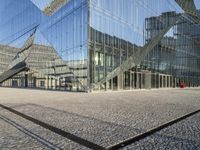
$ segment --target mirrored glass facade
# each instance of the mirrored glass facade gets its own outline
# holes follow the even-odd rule
[[[178,5],[175,1],[168,0],[164,1],[156,0],[117,0],[113,1],[103,0],[90,0],[90,35],[89,46],[91,65],[90,75],[91,83],[97,84],[96,89],[101,89],[105,90],[145,88],[151,88],[174,87],[178,86],[182,83],[192,86],[199,84],[199,60],[199,45],[197,41],[199,32],[199,22],[194,20],[190,15],[185,13]],[[131,61],[127,61],[131,56],[141,57],[141,60],[136,60],[136,65],[128,68],[125,72],[116,73],[120,68],[120,66],[127,66],[125,65]],[[98,83],[110,74],[113,74],[106,83],[99,86]],[[164,35],[160,39],[156,39],[160,34]],[[155,45],[152,48],[150,43],[152,41],[156,41],[151,45]],[[166,30],[164,34],[162,32]]]
[[[199,2],[195,1],[197,9],[195,15],[187,13],[175,0],[166,0],[161,2],[161,0],[56,0],[46,0],[42,1],[36,0],[2,0],[0,7],[0,73],[5,73],[1,85],[5,86],[26,87],[59,90],[82,91],[105,90],[135,89],[140,88],[157,88],[178,87],[183,83],[189,86],[198,86],[200,83],[200,45],[199,41],[200,33],[200,14],[198,10]],[[23,61],[26,63],[26,69],[22,71],[13,70],[13,67]],[[13,71],[12,75],[3,81],[6,75],[6,71]]]

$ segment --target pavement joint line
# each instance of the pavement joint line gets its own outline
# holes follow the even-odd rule
[[[0,119],[1,119],[5,122],[9,124],[25,134],[36,140],[42,144],[46,146],[51,149],[56,150],[63,150],[52,143],[48,141],[45,139],[44,139],[38,135],[34,133],[23,127],[17,123],[4,116],[3,117],[0,113]]]
[[[52,126],[51,125],[36,119],[30,116],[24,114],[18,111],[16,111],[16,110],[6,106],[2,104],[0,104],[0,107],[5,109],[6,110],[7,110],[17,115],[38,125],[53,132],[66,138],[74,142],[84,146],[91,149],[98,150],[106,150],[106,148],[91,142],[87,140],[72,134],[56,127]]]
[[[172,125],[181,121],[188,118],[189,117],[194,115],[198,113],[200,113],[200,109],[199,109],[195,111],[194,111],[182,116],[167,122],[161,125],[146,131],[146,132],[139,134],[135,136],[122,141],[110,146],[105,149],[108,150],[114,150],[126,147],[127,146],[132,144],[145,138],[152,135],[157,132]]]

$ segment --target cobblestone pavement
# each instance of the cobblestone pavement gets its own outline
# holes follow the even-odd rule
[[[32,149],[86,149],[86,148],[82,146],[52,132],[33,123],[8,111],[4,110],[1,110],[0,113],[4,115],[0,115],[0,149],[3,149],[7,150],[9,149],[18,150],[25,149],[23,150]]]
[[[29,148],[36,149],[42,149],[46,147],[43,145],[38,141],[32,138],[11,125],[7,122],[4,122],[0,117],[0,148],[1,150],[14,149],[26,149],[24,148],[31,149]],[[48,149],[47,146],[46,148]]]
[[[48,91],[22,89],[0,88],[0,104],[8,106],[22,113],[32,117],[84,139],[101,146],[106,147],[127,139],[136,135],[144,132],[161,124],[193,111],[200,109],[200,88],[186,89],[172,89],[150,90],[113,92],[99,93],[75,93]],[[77,143],[61,136],[46,129],[8,111],[0,107],[0,149],[27,149],[31,148],[36,149],[87,149],[87,148]],[[200,138],[200,113],[191,117],[158,132],[153,135],[126,147],[123,149],[166,149],[198,149]]]
[[[186,119],[185,120],[173,125],[158,132],[142,140],[124,148],[122,149],[127,150],[133,150],[131,149],[138,150],[143,149],[143,150],[147,149],[148,150],[150,149],[155,150],[167,150],[165,149],[173,150],[177,149],[178,150],[199,150],[200,148],[200,114],[197,114],[193,116]]]

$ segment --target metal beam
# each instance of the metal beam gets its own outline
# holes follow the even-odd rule
[[[21,49],[22,50],[17,53],[8,67],[8,69],[13,67],[17,64],[26,60],[29,55],[31,51],[31,48],[34,42],[35,35],[37,28],[37,26],[36,26],[33,33],[32,33],[25,43]]]
[[[185,12],[193,17],[200,19],[200,15],[197,10],[195,4],[193,0],[175,0],[176,2]],[[199,19],[198,21],[200,21]]]
[[[16,55],[8,67],[8,69],[1,74],[0,77],[0,83],[4,82],[6,80],[11,78],[15,75],[21,72],[22,71],[26,70],[28,69],[27,64],[25,61],[29,55],[31,50],[31,46],[33,45],[35,34],[37,27],[38,26],[36,26],[33,33],[30,36],[21,49],[21,51],[16,54]]]
[[[49,6],[44,9],[44,13],[48,16],[51,16],[54,12],[60,8],[65,4],[70,1],[68,0],[53,0]]]
[[[0,75],[0,84],[7,80],[11,78],[15,75],[23,71],[28,70],[30,69],[28,68],[27,67],[25,62],[21,62],[15,65],[15,66],[8,70],[4,72]]]

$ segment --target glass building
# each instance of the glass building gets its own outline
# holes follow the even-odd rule
[[[0,7],[0,82],[1,86],[27,87],[60,90],[81,91],[110,90],[126,90],[144,88],[160,88],[179,87],[182,82],[189,86],[198,86],[200,82],[200,11],[199,13],[200,3],[196,0],[166,0],[161,2],[161,0],[42,0],[2,0]]]

